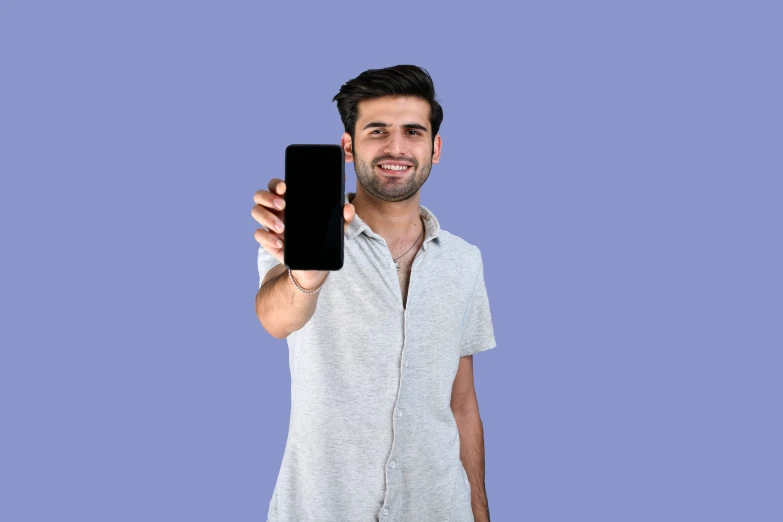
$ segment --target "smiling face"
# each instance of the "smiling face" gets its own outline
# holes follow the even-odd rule
[[[439,162],[441,143],[440,135],[436,136],[433,144],[429,118],[430,108],[429,103],[419,98],[410,96],[385,96],[361,101],[358,106],[358,116],[353,141],[348,133],[343,134],[343,146],[346,150],[346,161],[353,161],[358,181],[363,189],[376,198],[385,201],[393,202],[406,200],[415,195],[428,178],[433,163]]]

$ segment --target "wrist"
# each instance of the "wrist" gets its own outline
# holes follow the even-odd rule
[[[305,290],[310,291],[315,290],[320,287],[325,280],[328,274],[328,271],[313,270],[292,270],[290,272],[297,284]]]

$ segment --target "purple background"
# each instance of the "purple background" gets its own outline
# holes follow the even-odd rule
[[[448,230],[481,247],[498,348],[475,356],[475,378],[485,432],[487,488],[493,522],[783,521],[783,418],[782,144],[781,9],[777,2],[546,2],[544,7],[416,2],[292,5],[258,2],[6,2],[0,8],[0,221],[2,228],[0,362],[0,518],[4,521],[264,521],[283,453],[290,405],[287,344],[268,336],[254,314],[257,274],[252,193],[283,173],[284,147],[291,143],[338,143],[343,130],[332,97],[343,83],[364,70],[411,62],[429,69],[444,110],[442,162],[434,167],[420,199]],[[347,164],[347,190],[355,190],[355,171]]]

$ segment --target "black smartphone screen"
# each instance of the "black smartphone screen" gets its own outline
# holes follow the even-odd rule
[[[339,145],[293,144],[286,147],[285,162],[285,180],[286,186],[284,216],[284,262],[290,269],[303,270],[340,270],[343,265],[344,224],[343,209],[344,204],[345,162],[344,149]]]

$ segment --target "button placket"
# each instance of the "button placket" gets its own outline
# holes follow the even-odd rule
[[[415,286],[413,282],[415,278],[412,270],[409,284],[408,299],[408,306],[401,306],[403,324],[403,340],[402,355],[404,359],[403,367],[409,367],[407,330],[408,314],[415,292],[413,289]],[[387,472],[387,496],[384,503],[390,500],[389,496],[389,489],[393,487],[396,482],[395,477],[397,474],[392,471],[396,468],[397,464],[395,460],[388,461]],[[397,407],[396,412],[397,421],[393,423],[392,450],[394,454],[394,446],[399,443],[397,440],[399,435],[398,430],[400,429],[399,424],[400,420],[403,415],[403,410]],[[403,374],[401,371],[400,376],[401,381],[398,389],[396,406],[400,405],[401,395],[405,387]],[[419,258],[423,257],[425,248],[422,248],[415,257],[412,264],[412,268],[423,262]],[[383,517],[387,517],[389,513],[389,508],[384,508],[382,512]],[[395,265],[391,259],[388,266],[391,268],[397,270]],[[395,280],[394,288],[399,288],[399,282]],[[399,295],[401,305],[402,305],[401,289]]]

